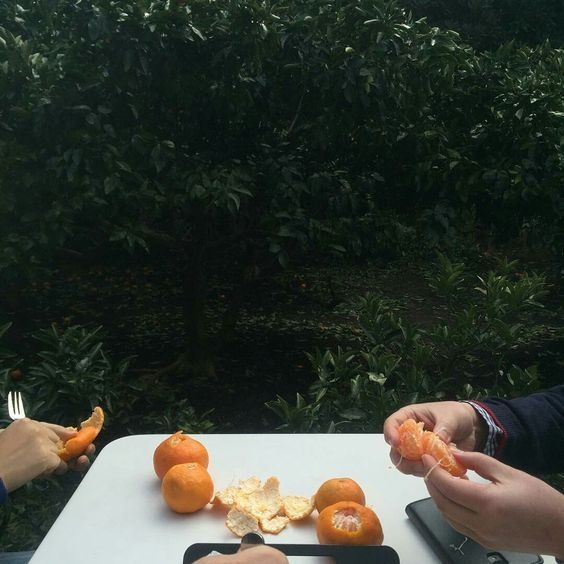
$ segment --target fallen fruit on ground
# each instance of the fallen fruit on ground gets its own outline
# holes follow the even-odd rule
[[[81,423],[76,436],[63,443],[63,441],[59,441],[59,457],[65,461],[69,461],[83,454],[87,448],[96,438],[103,427],[104,419],[104,413],[101,407],[96,406],[90,417]]]
[[[174,511],[178,513],[193,513],[203,508],[211,501],[214,491],[214,485],[211,477],[208,471],[201,464],[194,462],[178,464],[169,469],[162,480],[161,489],[162,496],[169,507]]]
[[[315,495],[315,506],[319,513],[327,507],[341,501],[353,501],[362,505],[365,505],[365,495],[359,484],[350,478],[345,477],[343,478],[333,478],[326,481],[321,485]]]
[[[382,528],[379,518],[373,510],[363,505],[349,501],[342,501],[329,506],[322,510],[318,518],[316,527],[318,540],[322,544],[369,545],[381,545],[384,537]]]
[[[280,483],[277,477],[271,476],[263,484],[259,478],[253,476],[247,479],[239,481],[238,485],[232,485],[216,493],[213,503],[229,509],[226,525],[235,534],[241,537],[250,532],[257,532],[261,530],[266,533],[277,534],[281,532],[290,521],[296,521],[304,519],[312,513],[314,506],[313,497],[295,496],[281,496],[280,491]]]
[[[154,469],[158,477],[162,480],[169,469],[171,469],[174,465],[192,462],[197,463],[207,469],[209,462],[209,457],[208,452],[204,445],[198,441],[180,431],[178,431],[160,443],[156,449],[153,456],[153,461]]]
[[[454,456],[445,442],[435,433],[431,431],[424,431],[424,422],[417,422],[412,419],[407,419],[399,428],[400,443],[397,448],[398,451],[403,458],[413,461],[421,460],[422,454],[428,454],[435,458],[440,465],[452,475],[458,477],[462,476],[466,474],[466,468],[459,463]]]

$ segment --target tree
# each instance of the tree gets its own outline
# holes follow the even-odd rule
[[[228,306],[220,338],[232,332],[237,310],[255,281],[298,250],[368,256],[422,227],[426,240],[435,231],[444,242],[466,229],[477,216],[493,224],[504,214],[513,219],[512,230],[526,217],[545,217],[554,226],[563,169],[559,159],[551,156],[561,137],[561,54],[546,46],[537,50],[511,48],[481,59],[454,34],[411,19],[396,3],[379,0],[321,2],[305,0],[281,3],[236,0],[150,1],[83,0],[73,3],[0,0],[0,157],[0,271],[6,287],[19,285],[39,268],[53,265],[61,253],[149,252],[178,262],[183,273],[186,351],[179,365],[212,374],[213,347],[204,316],[210,272],[214,269],[238,271],[240,283]],[[518,75],[533,60],[525,83]],[[531,105],[539,90],[543,92],[542,104]],[[498,207],[509,196],[510,210]],[[498,155],[483,147],[501,148]]]

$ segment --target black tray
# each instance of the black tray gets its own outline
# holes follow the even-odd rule
[[[328,556],[333,558],[336,564],[399,564],[399,557],[393,549],[387,546],[354,546],[299,544],[268,544],[270,546],[279,550],[288,556]],[[183,564],[191,564],[198,559],[214,551],[224,554],[232,554],[238,551],[241,545],[237,543],[198,543],[190,546],[184,554]]]

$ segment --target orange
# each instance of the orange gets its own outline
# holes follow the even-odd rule
[[[365,505],[365,495],[359,484],[350,478],[334,478],[326,481],[321,485],[315,495],[315,506],[319,513],[328,506],[341,501],[353,501],[361,505]]]
[[[423,432],[424,423],[422,422],[417,423],[412,419],[408,419],[400,426],[398,430],[400,438],[400,443],[398,447],[398,450],[403,458],[414,461],[420,460],[424,452],[422,441],[423,437]]]
[[[429,454],[439,462],[441,466],[452,475],[458,477],[463,476],[466,472],[466,468],[459,463],[449,449],[445,442],[442,441],[438,435],[432,432],[426,431],[423,437],[423,442],[425,453]]]
[[[458,477],[462,476],[466,473],[466,469],[457,461],[447,445],[436,433],[429,431],[424,431],[424,423],[408,419],[399,427],[400,443],[397,448],[403,458],[414,461],[421,460],[422,454],[429,454],[439,462],[442,467],[452,475]]]
[[[62,460],[67,461],[74,459],[84,453],[86,449],[94,440],[98,435],[104,423],[104,413],[101,407],[95,407],[90,418],[81,423],[78,434],[64,443],[61,441],[59,445],[59,456]]]
[[[169,469],[162,481],[161,488],[161,492],[166,503],[174,511],[180,513],[192,513],[201,509],[211,501],[214,493],[214,485],[211,477],[207,470],[200,463],[190,462],[191,463],[178,464]]]
[[[153,460],[154,468],[158,477],[162,480],[169,469],[178,464],[193,462],[197,462],[205,468],[207,468],[209,463],[209,457],[207,449],[198,441],[187,435],[182,434],[182,431],[178,431],[159,444],[154,453]]]
[[[350,501],[342,501],[326,507],[320,514],[317,521],[317,537],[321,544],[369,545],[382,545],[384,536],[379,518],[373,510],[360,504]]]

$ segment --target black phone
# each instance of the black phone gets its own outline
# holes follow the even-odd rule
[[[543,559],[540,555],[490,550],[455,530],[448,523],[442,516],[431,497],[409,503],[405,509],[410,520],[433,549],[443,564],[543,564]]]

